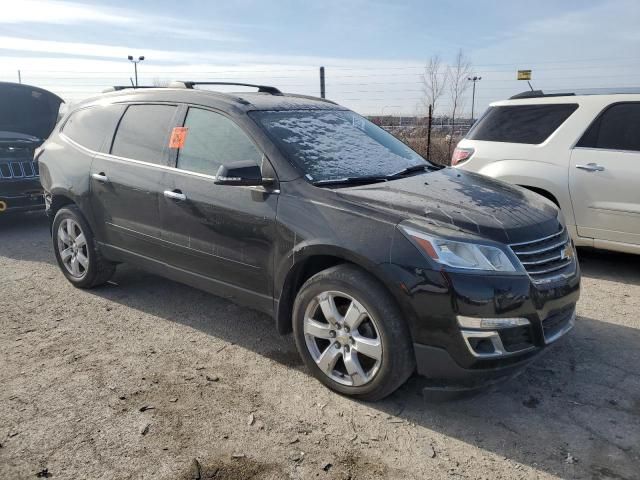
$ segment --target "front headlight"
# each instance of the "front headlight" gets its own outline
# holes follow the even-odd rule
[[[505,272],[515,272],[517,268],[502,249],[491,246],[450,240],[431,236],[408,227],[400,226],[400,230],[424,253],[432,260],[443,265],[463,269]]]

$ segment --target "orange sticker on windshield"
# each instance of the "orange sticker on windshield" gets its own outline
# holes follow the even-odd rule
[[[188,129],[187,127],[175,127],[172,131],[169,144],[169,147],[178,149],[183,147],[185,143],[187,135]]]

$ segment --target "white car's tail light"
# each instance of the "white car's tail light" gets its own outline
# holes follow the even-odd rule
[[[474,152],[474,148],[455,148],[451,160],[451,166],[455,166],[468,160],[472,156]]]

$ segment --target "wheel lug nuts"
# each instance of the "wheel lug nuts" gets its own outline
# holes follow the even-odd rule
[[[340,347],[340,345],[337,341],[335,344],[334,342],[334,347],[337,349],[341,348]]]
[[[349,352],[350,348],[348,345],[345,345],[344,347],[344,351],[347,352]]]
[[[332,329],[329,333],[332,338],[335,338],[336,336],[336,332],[333,330]]]
[[[348,332],[350,331],[349,327],[345,325],[344,328],[345,331]]]

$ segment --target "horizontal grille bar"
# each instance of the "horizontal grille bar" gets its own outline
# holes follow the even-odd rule
[[[13,161],[9,162],[0,163],[0,180],[9,179],[34,178],[38,176],[39,173],[37,164],[32,161]]]
[[[572,255],[568,255],[566,249],[570,242],[568,232],[562,227],[557,233],[530,241],[510,245],[511,249],[518,258],[525,269],[532,279],[539,282],[545,281],[559,274],[573,263]]]
[[[533,244],[540,243],[551,240],[552,239],[561,235],[565,232],[564,228],[561,229],[561,230],[554,234],[538,239],[531,241],[516,243],[510,244],[511,247],[527,246]]]

